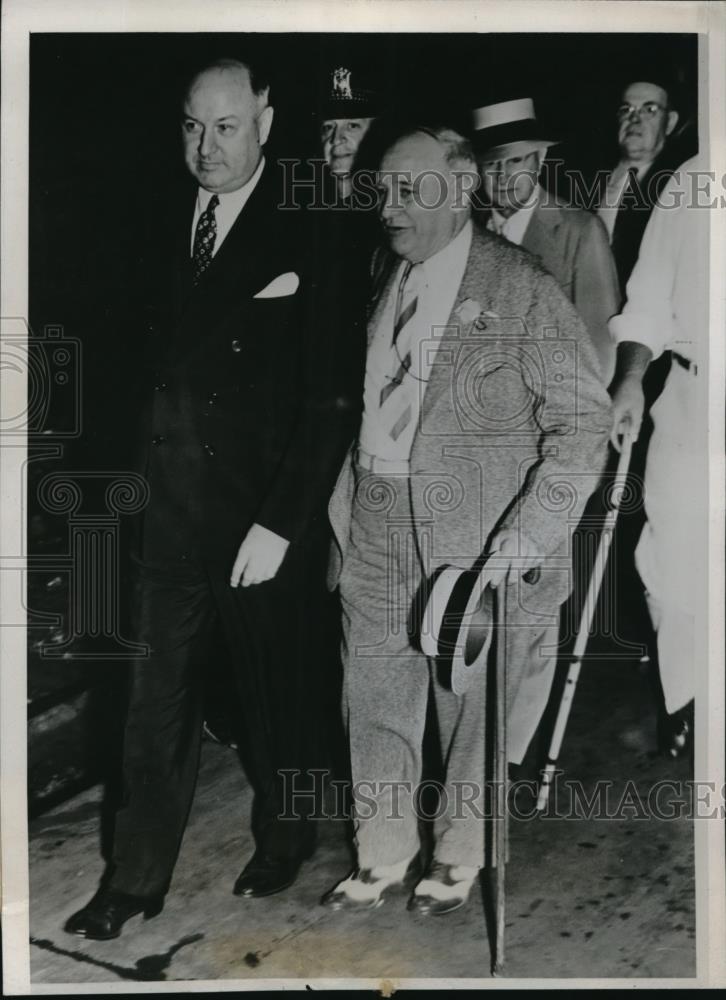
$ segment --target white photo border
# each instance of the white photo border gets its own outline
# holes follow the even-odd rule
[[[598,0],[326,0],[184,0],[128,0],[112,7],[93,0],[5,0],[2,10],[1,308],[3,336],[12,317],[28,317],[28,216],[29,42],[33,32],[290,32],[518,32],[600,32],[699,33],[699,136],[708,138],[710,167],[720,179],[726,172],[726,138],[724,95],[726,91],[726,6],[720,2],[618,2]],[[29,958],[25,612],[21,593],[25,527],[18,472],[26,458],[24,445],[1,440],[0,454],[1,519],[0,524],[0,796],[4,990],[5,994],[193,992],[304,988],[307,981],[315,988],[382,989],[379,980],[225,980],[154,983],[31,984]],[[697,692],[696,778],[705,776],[720,788],[724,785],[724,477],[724,412],[726,308],[722,291],[726,262],[726,235],[722,208],[711,225],[709,413],[710,494],[709,547],[709,634],[703,648],[709,662],[705,689]],[[695,822],[696,880],[697,975],[694,979],[518,980],[401,980],[394,988],[514,988],[539,984],[550,988],[607,987],[646,988],[726,985],[726,893],[723,823]],[[3,380],[2,416],[24,405],[25,389],[20,379]]]

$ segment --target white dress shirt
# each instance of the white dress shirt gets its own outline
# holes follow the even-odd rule
[[[638,261],[627,284],[625,305],[621,314],[610,319],[609,328],[616,342],[633,341],[646,345],[656,358],[667,348],[693,361],[702,360],[707,336],[707,303],[708,254],[707,229],[709,212],[694,204],[694,186],[688,172],[707,169],[698,157],[685,162],[665,185],[651,215],[641,243]],[[699,197],[708,200],[703,192]]]
[[[215,256],[234,223],[257,185],[265,165],[265,160],[263,156],[252,177],[240,188],[232,192],[218,194],[219,203],[215,210],[215,215],[217,230],[212,256]],[[200,187],[198,191],[191,231],[190,256],[193,252],[194,240],[199,219],[202,213],[206,210],[213,193]]]
[[[603,203],[598,209],[598,215],[605,226],[611,243],[620,204],[628,179],[629,171],[635,166],[624,161],[620,161],[613,170],[608,179]],[[641,164],[636,169],[636,177],[639,182],[652,166],[652,160]]]
[[[532,194],[526,203],[519,209],[507,218],[501,215],[496,209],[492,209],[491,216],[487,224],[489,231],[495,232],[505,237],[508,241],[518,245],[522,243],[534,209],[538,203],[542,194],[542,187],[538,184],[534,189]]]
[[[467,263],[472,237],[472,224],[470,220],[455,238],[440,251],[421,263],[416,277],[418,300],[410,342],[411,366],[394,392],[404,394],[412,409],[411,421],[395,441],[391,435],[380,406],[381,391],[399,369],[400,360],[392,341],[397,294],[406,263],[402,260],[391,283],[388,297],[368,350],[364,392],[364,411],[359,441],[360,448],[369,455],[388,460],[408,460],[417,427],[426,387],[440,342],[451,314]]]
[[[673,362],[662,391],[651,410],[653,432],[649,442],[644,485],[645,523],[635,553],[636,567],[646,589],[648,604],[657,633],[658,663],[667,712],[675,712],[694,696],[694,684],[700,668],[697,636],[707,630],[708,533],[708,396],[702,373],[708,350],[708,231],[714,213],[703,206],[714,203],[715,185],[699,178],[700,194],[687,171],[707,171],[705,160],[695,158],[685,162],[666,183],[648,221],[637,261],[627,285],[627,300],[622,313],[609,321],[616,342],[631,341],[646,345],[657,358],[665,348],[692,362],[689,367]]]

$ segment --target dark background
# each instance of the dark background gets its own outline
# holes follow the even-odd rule
[[[684,159],[694,151],[697,116],[697,35],[588,34],[374,35],[46,34],[32,36],[30,54],[30,322],[36,334],[51,323],[82,340],[84,432],[77,446],[86,461],[108,458],[108,434],[124,397],[120,384],[134,350],[133,317],[124,315],[135,251],[134,241],[166,191],[185,176],[179,137],[180,96],[189,74],[214,56],[254,54],[270,66],[275,117],[267,154],[272,157],[315,157],[315,106],[334,66],[351,67],[353,86],[369,85],[383,92],[390,110],[423,121],[443,120],[464,128],[471,107],[531,95],[542,123],[561,143],[550,152],[570,167],[587,172],[614,164],[615,111],[623,81],[666,76],[675,89]]]
[[[129,397],[140,351],[131,291],[142,238],[170,190],[186,179],[179,133],[180,99],[187,78],[210,59],[223,55],[261,57],[270,67],[275,117],[267,157],[304,158],[317,155],[315,108],[337,65],[352,69],[352,86],[381,90],[393,115],[430,123],[443,120],[465,131],[469,110],[487,104],[531,95],[542,124],[559,143],[549,154],[586,173],[611,167],[617,156],[615,111],[624,82],[667,78],[681,116],[676,142],[684,160],[695,151],[697,140],[697,35],[602,34],[283,35],[93,34],[34,34],[30,48],[30,198],[29,321],[36,339],[51,325],[80,342],[81,376],[48,405],[44,434],[29,441],[46,443],[72,422],[66,413],[71,397],[82,401],[81,435],[64,443],[63,457],[50,461],[35,457],[28,470],[30,548],[39,568],[28,575],[29,626],[30,806],[36,812],[79,787],[116,773],[124,693],[124,663],[45,660],[42,647],[63,642],[63,627],[33,626],[34,611],[68,613],[68,581],[43,568],[43,556],[67,551],[67,522],[38,509],[33,489],[48,471],[129,469]]]
[[[82,339],[84,423],[82,438],[70,451],[82,455],[84,462],[109,461],[108,449],[123,448],[123,386],[135,353],[133,317],[125,314],[137,236],[167,190],[184,177],[179,134],[180,95],[190,74],[207,60],[221,54],[258,56],[270,67],[275,118],[267,154],[272,157],[317,156],[314,108],[336,65],[351,67],[353,87],[366,84],[382,92],[391,111],[424,121],[444,120],[465,129],[469,109],[502,100],[532,95],[540,120],[561,143],[551,151],[570,168],[610,167],[616,155],[614,110],[624,81],[666,76],[676,93],[685,158],[694,151],[697,89],[697,35],[558,34],[342,35],[57,34],[32,36],[30,54],[30,323],[37,334],[48,324],[61,324],[66,334]]]

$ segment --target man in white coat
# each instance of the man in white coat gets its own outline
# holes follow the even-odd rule
[[[667,750],[675,757],[687,744],[689,725],[685,708],[694,696],[696,665],[696,619],[705,602],[705,570],[707,555],[704,538],[707,515],[707,459],[705,363],[707,359],[708,311],[707,291],[709,198],[706,189],[703,161],[697,156],[683,164],[665,186],[643,237],[638,260],[627,285],[627,301],[622,313],[611,320],[610,329],[618,345],[616,376],[611,387],[614,411],[613,443],[618,448],[620,436],[629,422],[637,438],[644,411],[642,379],[650,363],[668,349],[672,352],[671,366],[663,391],[651,411],[654,428],[647,457],[644,488],[646,523],[636,549],[636,565],[644,583],[657,642],[658,661],[668,719],[662,720],[661,735]]]

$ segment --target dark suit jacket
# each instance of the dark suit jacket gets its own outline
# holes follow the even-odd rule
[[[614,366],[614,347],[607,325],[609,319],[619,311],[620,303],[617,275],[605,228],[598,218],[587,212],[570,206],[545,192],[546,205],[539,203],[532,213],[521,246],[537,257],[544,268],[553,275],[584,321],[595,349],[605,381],[609,382]]]
[[[307,350],[303,303],[305,281],[298,214],[276,210],[281,197],[280,177],[269,163],[250,197],[196,288],[192,285],[190,254],[191,227],[196,190],[175,206],[167,224],[155,213],[155,231],[163,242],[146,259],[146,305],[149,352],[141,394],[139,461],[150,485],[150,500],[143,519],[141,553],[147,559],[209,553],[230,563],[251,524],[257,522],[290,541],[301,537],[312,498],[306,494],[304,470],[306,444],[304,359]],[[300,286],[293,294],[267,298],[257,297],[273,280],[284,274],[298,275]]]
[[[678,165],[666,147],[641,179],[634,178],[633,182],[627,186],[623,193],[618,211],[612,236],[611,248],[616,263],[621,295],[624,301],[627,282],[636,263],[642,238],[653,207],[657,201],[666,182]],[[603,195],[607,180],[606,176],[603,181]]]
[[[326,503],[332,489],[341,462],[351,439],[357,433],[362,409],[366,348],[366,308],[369,300],[370,260],[380,235],[377,212],[352,203],[338,208],[307,208],[305,239],[310,268],[311,286],[308,298],[309,324],[314,333],[315,345],[308,382],[310,394],[314,402],[315,437],[318,443],[317,454],[311,465],[325,481]],[[324,508],[321,513],[327,530],[327,515]]]

